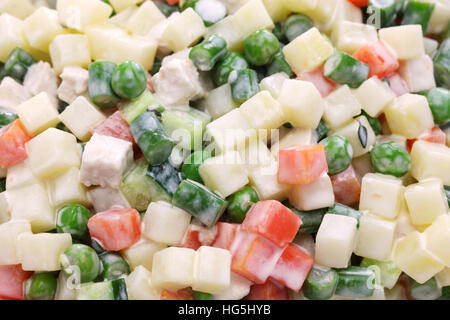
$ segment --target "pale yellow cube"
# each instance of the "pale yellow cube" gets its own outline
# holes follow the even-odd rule
[[[284,81],[289,79],[289,77],[286,73],[282,72],[278,72],[280,73],[276,73],[264,78],[259,84],[260,90],[264,90],[270,92],[270,93],[274,99],[277,99],[281,91]]]
[[[319,178],[312,182],[308,184],[301,184],[292,186],[289,196],[289,202],[298,209],[306,211],[318,209],[327,207],[331,207],[334,203],[335,198],[334,196],[333,189],[330,178],[327,173],[323,173]]]
[[[354,95],[359,102],[363,110],[368,114],[373,117],[378,117],[383,111],[386,106],[396,98],[395,94],[385,82],[381,81],[378,77],[374,76],[363,82],[360,87],[353,91]]]
[[[151,277],[151,272],[143,266],[138,266],[133,272],[126,276],[125,280],[126,282],[128,297],[129,300],[159,300],[163,290],[155,288],[152,284]]]
[[[33,13],[34,9],[35,9],[33,4],[31,0],[3,0],[1,1],[0,2],[0,12],[3,13],[7,13],[16,17],[20,19],[24,19]]]
[[[355,218],[347,216],[331,214],[326,214],[321,223],[316,236],[315,257],[315,263],[325,266],[335,268],[344,268],[348,266],[355,244],[357,229],[357,221]]]
[[[238,110],[247,121],[253,129],[275,129],[280,127],[286,120],[283,110],[278,102],[272,96],[268,91],[260,91],[260,92],[243,103]]]
[[[450,267],[447,267],[437,274],[436,275],[436,279],[441,287],[448,286],[450,286]]]
[[[218,294],[223,292],[230,286],[230,275],[231,255],[229,251],[224,249],[207,246],[201,246],[196,253],[194,265],[194,280],[192,286],[193,290],[214,294]]]
[[[395,266],[419,283],[424,283],[444,269],[444,266],[442,262],[426,248],[426,240],[424,235],[416,231],[414,231],[405,237],[397,240],[394,246],[392,255]]]
[[[407,186],[404,193],[406,201],[413,224],[418,225],[430,225],[435,219],[441,215],[446,215],[449,209],[447,200],[441,179],[436,178],[430,178],[421,181],[418,183]]]
[[[426,239],[426,248],[431,252],[437,257],[448,267],[450,266],[450,248],[448,245],[450,242],[450,217],[448,213],[438,216],[431,225],[424,231],[424,235]]]
[[[324,111],[324,102],[319,92],[313,84],[307,81],[297,80],[293,79],[284,81],[279,95],[278,100],[285,115],[285,119],[290,122],[293,126],[305,128],[317,128]]]
[[[255,169],[260,167],[264,167],[268,170],[273,169],[276,173],[277,169],[275,158],[271,153],[267,146],[267,142],[263,137],[252,136],[246,144],[241,146],[237,150],[244,166],[248,173]]]
[[[155,287],[163,288],[171,290],[176,290],[190,286],[194,283],[194,264],[196,253],[196,251],[188,248],[169,247],[154,254],[152,268],[152,282]]]
[[[0,243],[2,244],[0,250],[0,265],[13,265],[21,263],[20,258],[18,254],[17,247],[17,240],[19,235],[23,233],[31,233],[31,226],[29,220],[15,219],[2,224],[0,224]]]
[[[234,19],[240,30],[244,38],[256,31],[262,29],[266,29],[270,30],[275,26],[262,0],[250,0],[234,13]]]
[[[237,107],[236,103],[232,99],[231,89],[230,85],[227,83],[212,90],[211,90],[205,98],[205,105],[208,112],[214,119],[216,119],[224,115],[232,110]]]
[[[332,30],[336,29],[339,23],[343,21],[349,21],[359,23],[363,23],[362,10],[358,7],[354,5],[348,0],[322,0],[318,7],[326,6],[324,10],[318,10],[319,12],[324,11],[321,17],[317,22],[317,26],[319,30],[327,34],[330,34]]]
[[[272,145],[270,151],[275,158],[278,158],[279,150],[289,148],[295,146],[303,146],[312,145],[317,143],[317,135],[314,129],[293,128],[278,141]]]
[[[91,131],[95,126],[101,122],[106,119],[102,112],[88,100],[84,97],[80,96],[71,104],[60,114],[59,118],[64,124],[79,140],[83,141],[87,141],[92,136]]]
[[[365,116],[360,116],[351,121],[350,123],[332,132],[333,135],[341,135],[348,139],[352,146],[353,152],[353,157],[359,157],[369,152],[371,148],[375,145],[376,140],[376,136],[370,124]],[[360,126],[364,126],[367,130],[367,140],[366,145],[364,148],[359,138],[359,134],[358,134]]]
[[[441,179],[444,185],[450,185],[450,148],[444,145],[443,145],[420,140],[414,143],[411,153],[411,175],[419,181],[424,179],[433,177]]]
[[[359,223],[359,227],[356,239],[356,246],[354,252],[358,256],[384,261],[390,258],[390,256],[394,239],[396,227],[396,221],[392,221],[384,219],[366,212],[360,219]]]
[[[159,23],[166,19],[164,15],[152,1],[146,1],[131,15],[126,24],[126,29],[133,34],[140,35],[147,35],[150,30]]]
[[[104,22],[109,18],[113,11],[110,5],[107,4],[100,0],[58,0],[56,8],[58,12],[60,23],[67,28],[79,31],[84,31],[87,26]]]
[[[318,5],[318,1],[316,0],[281,0],[282,4],[283,3],[284,7],[293,12],[299,12],[301,13],[306,11],[315,9]]]
[[[331,39],[335,45],[338,50],[346,52],[349,54],[352,54],[360,48],[365,45],[372,42],[376,42],[378,39],[377,31],[375,27],[367,24],[348,21],[341,21],[332,32]]]
[[[24,20],[24,29],[25,35],[28,41],[32,47],[42,51],[48,53],[50,44],[54,37],[65,32],[60,24],[57,11],[43,7],[42,7],[37,10],[31,15]]]
[[[409,212],[407,206],[406,201],[403,199],[401,207],[400,212],[395,220],[397,223],[396,233],[395,236],[396,240],[401,238],[404,237],[410,233],[414,231],[418,231],[418,229],[413,224],[411,220]]]
[[[5,223],[10,220],[9,206],[8,201],[6,197],[6,193],[5,191],[0,193],[0,224]]]
[[[399,73],[401,77],[405,80],[409,88],[409,92],[417,92],[426,91],[436,87],[436,84],[434,76],[434,71],[432,58],[426,54],[425,54],[418,58],[407,60],[400,63]]]
[[[307,10],[303,10],[302,14],[303,13],[309,16],[310,17],[320,25],[330,21],[332,19],[333,15],[335,12],[339,2],[339,0],[317,0],[317,4],[314,8],[314,9]]]
[[[417,25],[404,25],[391,27],[387,28],[383,28],[379,30],[379,38],[384,41],[391,46],[394,51],[396,52],[398,59],[402,60],[415,59],[420,57],[425,54],[423,40],[423,36],[422,29],[421,25],[415,24]]]
[[[428,24],[427,33],[436,34],[443,32],[448,25],[448,21],[450,20],[450,3],[446,0],[423,0],[427,2],[432,2],[436,5],[433,11]]]
[[[89,41],[87,36],[79,34],[62,34],[56,36],[50,44],[49,49],[51,60],[56,73],[60,74],[66,66],[77,66],[87,68],[91,61],[91,57]]]
[[[214,299],[219,300],[240,300],[247,296],[253,283],[247,279],[231,271],[230,276],[230,284],[228,288],[223,292],[214,295]]]
[[[7,59],[12,50],[17,47],[20,47],[26,51],[29,49],[29,45],[26,39],[24,31],[24,26],[23,21],[7,13],[0,14],[0,31],[1,29],[0,38],[0,62],[6,62]]]
[[[22,123],[27,131],[32,135],[36,135],[42,132],[51,127],[56,126],[59,122],[58,113],[46,92],[41,92],[41,93],[26,101],[17,107],[17,112]]]
[[[75,136],[60,129],[50,128],[45,131],[34,138],[27,143],[27,150],[31,169],[36,176],[44,179],[60,173],[71,167],[79,167],[81,162],[80,155],[80,151]]]
[[[151,271],[152,269],[153,257],[155,253],[164,249],[167,248],[167,245],[149,240],[143,237],[139,241],[130,247],[126,249],[121,251],[122,256],[124,257],[130,266],[131,270],[135,270],[138,266],[142,266]]]
[[[111,5],[114,9],[116,12],[120,12],[132,6],[142,3],[145,0],[110,0]]]
[[[126,9],[116,14],[108,19],[108,23],[110,23],[114,25],[123,29],[126,29],[129,21],[132,16],[137,12],[138,8],[137,6],[131,6]]]
[[[277,162],[274,162],[274,165],[268,168],[267,166],[257,166],[250,171],[248,175],[250,184],[257,192],[259,196],[260,200],[268,200],[270,199],[275,200],[282,201],[288,198],[288,195],[292,185],[283,184],[279,184],[277,175],[278,171],[277,166],[278,166]],[[272,169],[274,166],[275,170]]]
[[[380,216],[389,219],[395,219],[400,211],[403,199],[404,189],[401,180],[387,175],[368,173],[363,177],[361,185],[361,191],[359,209],[362,210],[367,210]]]
[[[286,19],[290,12],[290,10],[285,7],[283,3],[283,1],[263,0],[264,5],[271,18],[273,22],[277,22],[282,21]]]
[[[7,169],[6,189],[8,190],[35,183],[39,181],[34,175],[30,167],[28,158],[26,160],[11,167]]]
[[[52,177],[46,181],[47,185],[47,191],[49,196],[50,202],[54,207],[61,207],[65,205],[72,204],[80,204],[85,206],[89,206],[89,202],[87,198],[85,186],[80,183],[80,179],[79,170],[77,167],[72,167],[67,170],[57,175]]]
[[[243,33],[239,27],[234,16],[230,15],[211,26],[207,28],[206,32],[206,36],[216,34],[224,38],[227,44],[228,51],[237,51],[239,52],[243,50],[243,42],[245,37]]]
[[[60,257],[62,253],[72,245],[72,239],[70,234],[66,233],[42,233],[38,234],[22,233],[18,238],[17,242],[19,254],[21,258],[22,265],[22,269],[28,271],[56,271],[61,269],[60,262]]]
[[[361,106],[356,98],[350,89],[347,85],[344,85],[339,88],[331,93],[324,99],[325,103],[324,113],[323,117],[327,125],[332,129],[338,128],[351,121],[353,118],[361,113]]]
[[[162,35],[162,40],[168,45],[170,49],[176,52],[184,49],[196,43],[202,37],[205,35],[206,31],[202,18],[191,8],[189,8],[184,11],[178,16],[170,20],[168,25]]]

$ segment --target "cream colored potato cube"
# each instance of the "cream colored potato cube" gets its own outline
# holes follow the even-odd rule
[[[20,47],[26,51],[29,49],[29,45],[25,37],[23,21],[7,13],[0,14],[0,31],[1,29],[0,38],[0,62],[6,62],[7,59],[12,50],[17,47]]]
[[[427,33],[436,34],[443,32],[448,25],[448,21],[450,20],[450,3],[446,0],[423,0],[427,2],[432,2],[436,5],[431,16],[428,24]]]
[[[418,183],[407,186],[404,193],[406,201],[413,224],[418,225],[430,225],[438,216],[447,214],[449,209],[447,200],[441,179],[435,178],[430,178],[421,181]]]
[[[422,26],[417,24],[415,25],[404,25],[391,27],[387,28],[383,28],[379,30],[379,38],[389,44],[396,53],[399,60],[403,60],[414,59],[419,58],[425,54],[423,41]]]
[[[262,29],[266,29],[270,30],[275,26],[264,4],[261,0],[250,0],[234,13],[234,19],[236,23],[241,31],[244,38],[246,37],[255,31]]]
[[[297,12],[302,13],[306,11],[315,9],[318,5],[318,1],[316,0],[281,0],[285,8],[286,8],[293,12]]]
[[[170,245],[180,245],[183,239],[185,233],[189,225],[192,216],[186,212],[163,201],[159,201],[157,202],[151,202],[147,209],[146,213],[143,219],[144,224],[143,235],[147,238],[153,241]]]
[[[286,19],[290,12],[290,10],[289,10],[284,6],[283,1],[263,0],[264,5],[271,18],[273,22],[277,22],[282,21]]]
[[[6,193],[5,191],[0,193],[0,224],[5,223],[10,220],[9,205],[8,201],[6,197]]]
[[[361,113],[361,106],[358,101],[352,93],[351,89],[346,85],[344,85],[339,88],[331,93],[324,100],[325,102],[324,115],[323,117],[327,125],[332,129],[336,129],[349,122],[356,116]]]
[[[289,121],[293,126],[313,129],[317,127],[324,112],[324,102],[319,92],[312,83],[305,81],[292,79],[284,81],[279,95],[278,100],[285,115],[285,120]]]
[[[403,199],[404,189],[401,180],[387,175],[368,173],[362,178],[359,210],[367,210],[380,216],[389,219],[395,219],[400,211]]]
[[[101,122],[106,119],[106,118],[100,110],[84,97],[80,96],[61,113],[59,117],[64,124],[76,137],[82,141],[87,141],[92,136],[91,131],[95,126]]]
[[[450,266],[450,248],[448,245],[450,242],[450,217],[448,213],[438,216],[431,225],[424,231],[424,235],[426,239],[426,248],[437,257],[448,267]]]
[[[335,198],[334,196],[333,189],[330,178],[328,174],[324,173],[316,180],[308,184],[296,185],[292,186],[289,196],[289,202],[298,209],[308,211],[333,206]]]
[[[253,283],[245,278],[240,276],[233,272],[230,272],[230,284],[228,288],[223,292],[214,295],[214,299],[219,300],[239,300],[244,298],[250,292],[250,288]]]
[[[271,75],[267,77],[262,80],[261,81],[259,85],[261,91],[265,90],[266,91],[270,92],[270,93],[274,99],[277,99],[281,91],[282,86],[285,80],[288,80],[289,78],[287,74],[283,72],[279,72]]]
[[[348,139],[352,146],[353,152],[353,157],[359,157],[369,152],[371,148],[375,145],[376,140],[376,136],[370,124],[365,116],[361,116],[356,118],[348,124],[343,127],[332,132],[332,135],[341,135]],[[358,132],[361,125],[367,129],[367,143],[364,148],[359,138]]]
[[[34,12],[34,8],[35,10],[33,3],[29,0],[2,0],[0,3],[0,12],[3,13],[7,13],[16,17],[20,19],[24,19]]]
[[[433,177],[440,178],[444,185],[450,185],[450,148],[444,145],[443,145],[420,140],[414,143],[411,153],[411,175],[419,181],[424,179]]]
[[[392,255],[395,265],[409,276],[419,283],[424,283],[444,269],[444,264],[426,248],[426,242],[425,235],[415,231],[405,237],[397,240],[394,246]]]
[[[171,290],[176,290],[190,286],[194,283],[194,264],[196,253],[196,251],[186,248],[170,247],[154,253],[152,268],[152,282],[155,287],[159,288],[163,288]]]
[[[220,194],[221,196],[226,197],[237,191],[249,183],[245,166],[238,152],[234,151],[228,151],[222,155],[213,157],[206,160],[203,163],[199,168],[199,173],[203,180],[205,185],[212,190]]]
[[[50,44],[55,36],[63,33],[64,31],[59,21],[58,14],[56,10],[49,9],[45,7],[41,7],[30,15],[24,21],[24,29],[25,35],[28,41],[32,47],[42,51],[48,53]]]
[[[403,61],[401,62],[399,72],[401,76],[406,82],[409,88],[409,92],[417,92],[426,91],[436,87],[436,83],[434,77],[433,66],[433,62],[430,56],[425,54],[419,58]]]
[[[89,75],[88,70],[76,66],[74,67],[69,66],[64,68],[62,72],[59,76],[62,80],[57,90],[58,98],[63,101],[69,104],[73,103],[79,96],[83,96],[87,98],[90,98],[88,90]]]
[[[58,0],[56,8],[58,12],[60,23],[67,28],[79,31],[84,31],[87,26],[104,22],[109,18],[113,11],[111,6],[99,0]]]
[[[367,80],[362,83],[360,87],[353,91],[354,95],[359,102],[363,110],[368,114],[373,117],[378,117],[383,111],[386,106],[396,98],[395,94],[386,83],[382,81],[377,77],[373,76]]]
[[[108,22],[114,25],[123,29],[126,29],[129,21],[131,17],[132,16],[137,12],[138,8],[138,7],[133,5],[109,18]]]
[[[60,262],[60,257],[62,253],[72,245],[72,239],[70,234],[66,233],[61,233],[57,234],[53,233],[41,233],[39,234],[23,233],[18,236],[17,244],[23,270],[30,271],[56,271],[61,269]]]
[[[152,269],[153,257],[155,253],[164,249],[168,247],[166,244],[154,242],[141,236],[141,239],[130,247],[126,249],[121,251],[121,253],[126,260],[130,266],[131,270],[135,270],[138,266],[142,266],[151,271]]]
[[[378,40],[378,36],[376,28],[374,26],[362,23],[353,22],[349,21],[342,21],[337,24],[336,28],[332,31],[331,38],[337,49],[341,51],[347,52],[348,54],[352,54],[360,48],[365,45],[372,42],[376,42]]]
[[[58,175],[54,176],[46,181],[47,185],[47,191],[49,196],[50,202],[54,207],[60,207],[64,205],[73,204],[81,204],[85,206],[89,205],[86,194],[86,191],[84,187],[80,182],[80,178],[79,169],[76,167],[72,167],[67,170],[63,172]]]
[[[245,146],[243,145],[237,150],[244,166],[248,173],[255,169],[260,168],[265,168],[269,172],[271,168],[275,172],[277,171],[277,167],[275,159],[268,148],[266,140],[263,139],[265,138],[253,136],[248,142]]]
[[[161,295],[162,289],[157,289],[152,285],[151,276],[151,272],[143,266],[138,266],[133,272],[128,275],[125,279],[127,287],[128,299],[131,300],[159,300]]]
[[[277,162],[274,162],[275,171],[266,166],[258,166],[249,171],[248,177],[249,177],[250,184],[257,192],[259,196],[260,200],[267,200],[271,199],[281,201],[285,200],[288,196],[291,186],[284,184],[279,184],[277,175],[278,171],[277,166]]]
[[[27,148],[30,166],[33,173],[40,178],[45,179],[62,172],[71,167],[80,167],[80,151],[75,136],[60,129],[50,128],[35,137],[26,144]]]
[[[275,129],[280,127],[286,120],[283,110],[280,105],[271,95],[268,91],[260,91],[260,92],[243,103],[238,110],[247,121],[253,129]]]
[[[216,34],[223,37],[227,43],[227,47],[229,51],[237,51],[239,52],[243,50],[243,45],[244,35],[236,22],[234,15],[230,15],[211,26],[207,28],[206,33],[206,37],[211,35]]]
[[[237,107],[236,103],[232,100],[231,88],[229,84],[227,83],[210,91],[207,95],[205,99],[205,105],[208,112],[214,119],[216,119],[224,115],[232,110]]]
[[[66,66],[77,66],[87,68],[91,61],[91,55],[89,41],[87,36],[79,34],[62,34],[56,36],[51,43],[49,47],[49,51],[52,63],[56,73],[59,75]]]
[[[55,218],[55,210],[50,204],[45,186],[40,183],[33,183],[35,184],[26,185],[21,187],[6,191],[6,196],[8,201],[12,219],[24,219],[30,222],[33,232],[45,232],[54,229],[56,224]]]
[[[322,3],[327,3],[326,8],[323,12],[322,19],[321,17],[320,21],[317,20],[318,29],[326,34],[330,34],[332,30],[336,29],[339,23],[343,21],[348,21],[360,23],[363,23],[362,10],[358,7],[354,5],[348,0],[323,0]],[[322,6],[324,5],[320,3],[318,7]]]
[[[26,130],[32,135],[36,135],[42,132],[51,127],[56,126],[59,122],[58,113],[48,95],[46,92],[41,92],[41,93],[26,101],[21,104],[17,107],[17,112],[20,119]]]
[[[22,233],[31,233],[31,226],[29,220],[14,219],[0,225],[0,243],[2,244],[0,250],[0,265],[13,265],[21,263],[20,258],[17,251],[17,242],[18,236]]]
[[[108,187],[95,187],[97,188],[92,188],[87,191],[87,198],[89,202],[93,205],[95,212],[101,212],[105,211],[109,209],[113,206],[120,206],[126,208],[130,208],[130,205],[128,201],[122,193],[120,189],[115,189]]]
[[[35,183],[39,180],[36,178],[31,170],[28,158],[26,160],[11,167],[7,169],[6,189],[8,190]]]
[[[317,143],[317,135],[314,129],[310,129],[296,128],[292,128],[287,134],[283,136],[280,140],[273,144],[270,150],[271,153],[277,160],[280,149],[284,149],[295,146],[301,146],[312,145]]]
[[[304,71],[309,71],[318,67],[326,61],[333,53],[334,49],[331,43],[321,35],[318,29],[314,27],[301,35],[285,46],[283,47],[282,51],[287,61],[293,70],[297,75]]]
[[[450,267],[447,267],[437,274],[436,275],[436,279],[441,287],[448,286],[450,286]]]
[[[126,24],[126,29],[133,34],[145,36],[155,26],[166,19],[164,15],[152,1],[145,1],[131,16]]]
[[[403,199],[401,207],[400,212],[395,220],[396,220],[397,223],[396,232],[395,236],[396,240],[401,238],[404,237],[410,233],[414,231],[417,231],[417,229],[412,223],[409,212],[407,206],[406,201]]]
[[[218,294],[223,292],[230,286],[230,277],[231,255],[229,251],[224,249],[207,246],[201,246],[196,253],[194,265],[194,281],[192,287],[193,290],[210,293],[211,294]]]
[[[178,16],[170,20],[168,25],[162,35],[162,39],[169,47],[169,48],[175,52],[180,51],[196,43],[199,39],[205,35],[206,31],[202,18],[191,8],[189,8],[184,11]]]
[[[22,85],[17,82],[17,81],[10,77],[5,77],[0,84],[0,106],[4,109],[8,111],[16,113],[17,106],[31,98],[31,95],[27,89]]]
[[[357,221],[355,218],[347,216],[331,214],[326,214],[322,221],[316,236],[315,257],[315,262],[317,264],[334,268],[344,268],[348,266],[350,258],[354,248],[355,244],[357,229]]]
[[[366,212],[360,219],[356,240],[356,245],[354,253],[359,256],[384,261],[390,258],[390,256],[394,239],[396,227],[396,221],[392,221],[384,219]]]
[[[72,282],[72,278],[64,272],[60,272],[57,281],[57,290],[55,296],[55,300],[76,300],[76,291],[74,283]]]
[[[115,10],[113,11],[120,12],[132,6],[142,3],[145,0],[110,0],[111,5],[114,9]]]

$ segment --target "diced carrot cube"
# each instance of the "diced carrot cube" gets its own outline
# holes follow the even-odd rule
[[[180,1],[178,0],[166,0],[167,3],[171,5],[174,5],[178,3]]]
[[[396,95],[397,97],[403,95],[410,92],[407,84],[405,80],[397,73],[392,73],[394,74],[388,75],[389,85],[391,89]]]
[[[420,135],[419,135],[418,139],[408,139],[406,143],[406,145],[408,152],[411,152],[413,146],[416,141],[419,140],[426,141],[434,143],[446,145],[446,136],[445,132],[441,130],[439,126],[434,126],[434,127],[426,131]]]
[[[161,293],[160,298],[160,300],[193,300],[193,294],[192,289],[188,288],[184,288],[184,289],[177,290],[176,292],[164,289]]]
[[[353,56],[356,59],[370,66],[369,74],[369,78],[373,76],[377,76],[381,79],[383,79],[388,75],[396,71],[399,67],[399,63],[391,48],[390,50],[385,43],[381,41],[370,43],[363,46],[354,53]]]
[[[330,177],[336,202],[349,206],[351,206],[359,202],[361,190],[361,184],[359,178],[356,173],[353,167],[349,166],[346,170],[336,175]]]
[[[32,136],[28,133],[19,119],[17,119],[9,125],[3,128],[0,132],[0,166],[5,169],[10,167],[21,162],[27,158],[27,153],[25,143],[32,139]]]
[[[221,222],[216,223],[217,229],[217,234],[211,246],[224,249],[229,250],[234,239],[237,229],[238,231],[239,225],[237,224]]]
[[[247,300],[289,300],[289,293],[286,287],[269,279],[263,284],[255,284],[251,286],[249,294],[244,298]]]
[[[21,265],[4,265],[0,267],[0,299],[9,300],[24,300],[23,283],[34,273],[27,271],[23,271]]]
[[[356,6],[359,7],[367,7],[368,5],[368,0],[347,0]]]
[[[184,248],[188,248],[196,250],[202,246],[202,244],[199,239],[199,230],[197,229],[192,228],[192,226],[189,226],[185,234],[180,246]]]
[[[92,134],[96,133],[99,134],[116,138],[128,141],[133,143],[133,145],[136,145],[128,123],[123,117],[120,111],[117,111],[114,113],[105,120],[100,123],[92,129]]]
[[[325,77],[323,73],[323,67],[320,67],[312,71],[306,71],[299,74],[297,78],[299,80],[308,81],[312,83],[324,98],[327,96],[337,88],[336,83]]]

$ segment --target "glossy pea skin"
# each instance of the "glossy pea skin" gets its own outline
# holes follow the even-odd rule
[[[30,278],[25,281],[24,286],[24,296],[26,300],[53,300],[55,296],[57,288],[57,279],[54,272],[44,272],[42,273],[37,273],[33,274]]]
[[[146,88],[147,84],[147,75],[145,69],[138,63],[134,61],[129,60],[122,63],[116,68],[113,74],[111,82],[113,90],[119,97],[127,99],[132,99],[136,98],[141,95]]]
[[[254,32],[247,37],[244,41],[244,55],[251,64],[255,66],[261,66],[266,65],[271,62],[274,56],[279,52],[280,48],[279,42],[277,38],[274,34],[267,30],[263,29]]]
[[[229,205],[227,209],[228,214],[232,221],[238,223],[242,223],[245,218],[247,213],[250,209],[253,204],[259,201],[259,197],[255,189],[248,186],[246,186],[241,189],[230,196],[228,200],[229,201]]]
[[[411,161],[410,156],[406,149],[394,142],[384,142],[375,146],[370,152],[370,160],[375,172],[385,174],[392,175],[396,177],[401,177],[409,171],[411,167]]]
[[[130,268],[128,263],[118,254],[110,253],[106,252],[99,255],[101,262],[102,262],[103,270],[101,274],[104,280],[114,280],[119,278],[124,275],[130,274]]]
[[[350,165],[352,160],[353,152],[351,145],[348,140],[344,137],[339,135],[334,135],[326,138],[319,142],[320,144],[324,145],[325,152],[327,160],[328,170],[329,175],[335,175],[347,169]]]
[[[60,258],[60,262],[63,270],[69,275],[75,274],[75,278],[79,276],[79,280],[83,283],[89,282],[93,281],[100,275],[102,267],[101,262],[96,252],[90,247],[83,244],[74,244],[64,251]]]
[[[87,226],[88,221],[91,216],[91,212],[83,206],[78,204],[68,205],[61,208],[57,211],[56,229],[58,233],[70,233],[73,239],[82,240],[86,236],[88,231]]]
[[[450,90],[445,88],[437,87],[432,89],[427,92],[422,94],[426,96],[427,100],[433,116],[434,120],[437,124],[444,124],[450,120]]]
[[[213,79],[216,85],[220,86],[228,82],[230,74],[233,70],[239,70],[248,68],[248,63],[244,56],[240,53],[236,52],[230,52],[225,56],[223,60],[219,62],[213,72]]]

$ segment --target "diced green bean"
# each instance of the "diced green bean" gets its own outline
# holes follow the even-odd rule
[[[233,101],[237,103],[241,104],[255,95],[259,92],[259,85],[258,76],[255,70],[250,69],[234,70],[230,75],[230,83],[232,94]]]
[[[178,187],[173,197],[173,204],[191,214],[208,227],[213,226],[221,216],[225,210],[228,204],[226,200],[222,198],[203,185],[189,179],[187,180],[183,180]]]
[[[338,282],[338,273],[334,270],[330,268],[324,267],[317,265],[313,265],[306,279],[302,289],[305,297],[311,300],[328,300],[333,296],[337,286]]]
[[[326,124],[323,120],[324,119],[321,119],[318,126],[315,131],[316,131],[317,136],[318,140],[319,141],[326,137],[327,134],[330,130]]]
[[[440,124],[444,124],[450,120],[450,90],[443,88],[438,87],[432,89],[427,92],[423,93],[427,99],[430,108],[434,119],[435,123]]]
[[[29,67],[37,62],[32,56],[21,48],[17,47],[10,53],[8,57],[4,66],[5,74],[21,82],[23,81],[27,72]]]
[[[226,6],[221,2],[217,0],[188,0],[183,7],[184,9],[191,6],[202,19],[206,27],[208,27],[216,23],[226,17],[227,11]]]
[[[112,88],[117,95],[122,98],[129,99],[133,99],[139,97],[143,93],[146,88],[147,84],[147,75],[145,70],[142,65],[134,61],[129,60],[121,63],[115,70],[112,77],[111,84]]]
[[[197,69],[201,71],[209,71],[213,69],[217,62],[226,56],[227,52],[227,44],[224,38],[218,35],[214,34],[209,36],[199,44],[195,46],[190,50],[189,57],[193,62]]]
[[[349,141],[344,137],[340,135],[332,135],[318,142],[324,146],[328,167],[328,173],[331,175],[335,175],[341,172],[346,170],[351,164],[352,159],[353,155],[353,150],[351,145]]]
[[[251,64],[255,66],[261,66],[266,65],[271,62],[274,56],[280,51],[280,47],[279,42],[277,38],[274,34],[267,30],[262,29],[254,32],[245,38],[244,43],[244,54],[247,61]]]
[[[319,228],[324,216],[327,212],[327,208],[323,208],[309,211],[303,211],[298,209],[291,205],[287,200],[282,203],[302,219],[302,223],[298,231],[298,234],[312,234],[317,232]]]
[[[293,40],[313,27],[314,27],[314,23],[311,18],[303,14],[293,14],[284,22],[283,29],[283,33],[289,42],[293,41]]]
[[[181,171],[184,179],[189,179],[203,184],[203,181],[199,173],[199,168],[204,161],[212,156],[211,153],[205,150],[200,151],[196,151],[190,154],[185,160],[182,166]]]
[[[338,83],[343,85],[347,84],[350,88],[356,88],[360,86],[368,77],[369,73],[369,66],[359,61],[348,54],[344,52],[336,51],[333,55],[328,58],[324,66],[324,75],[334,81]]]
[[[407,2],[402,21],[402,25],[420,24],[422,26],[423,34],[426,34],[429,21],[434,10],[435,4],[430,2],[420,1],[413,1],[411,0]]]
[[[442,289],[438,286],[435,276],[422,284],[418,283],[414,279],[410,279],[410,293],[411,297],[417,300],[435,300],[441,297],[442,293]]]
[[[441,43],[439,49],[435,55],[433,59],[434,65],[434,73],[437,84],[450,90],[450,37]]]
[[[212,294],[198,291],[194,291],[194,300],[213,300],[214,298],[214,296]]]
[[[328,209],[328,213],[334,214],[347,216],[355,218],[357,221],[357,226],[359,229],[359,224],[362,213],[359,211],[345,205],[343,205],[339,203],[335,203],[333,206]]]
[[[24,296],[26,300],[54,300],[57,288],[57,278],[54,272],[44,272],[33,274],[30,278],[25,281],[24,286]]]
[[[193,9],[195,8],[195,4],[200,0],[186,0],[182,6],[181,5],[181,10],[183,10],[183,11],[187,9],[187,8],[191,8]]]
[[[128,263],[118,254],[105,252],[99,255],[100,260],[102,264],[102,271],[101,275],[104,280],[112,280],[117,279],[121,277],[130,273],[130,267]]]
[[[83,244],[74,244],[64,251],[60,258],[61,267],[66,274],[70,275],[74,274],[77,278],[79,275],[79,280],[83,283],[93,281],[100,275],[102,266],[99,258],[95,250],[88,246]]]
[[[159,72],[160,69],[162,65],[162,60],[156,57],[154,61],[153,67],[152,68],[150,72],[151,75],[154,75]]]
[[[89,73],[89,84],[88,88],[91,99],[96,105],[102,108],[110,108],[116,106],[120,100],[120,99],[114,92],[112,88],[111,83],[114,71],[116,70],[117,66],[114,62],[106,61],[97,61],[90,64],[88,69]]]
[[[15,113],[4,110],[0,110],[0,128],[9,124],[18,118],[17,114]]]
[[[367,258],[363,258],[363,259],[360,265],[362,267],[368,267],[373,266],[379,273],[380,285],[388,289],[392,289],[396,284],[402,272],[401,270],[397,268],[393,261],[380,261],[373,259]]]
[[[379,135],[381,132],[381,123],[378,118],[373,117],[369,115],[363,110],[361,111],[361,115],[365,116],[370,124],[373,131],[374,131],[375,135]]]
[[[372,296],[374,292],[376,276],[375,272],[370,268],[354,266],[349,267],[344,269],[339,269],[338,272],[339,277],[338,282],[336,289],[336,295],[344,297],[353,298],[363,298]]]
[[[450,286],[445,286],[440,290],[442,290],[442,294],[440,298],[437,300],[450,300]]]
[[[409,154],[406,149],[401,146],[397,143],[390,141],[392,142],[384,142],[377,145],[370,151],[370,157],[371,163],[375,171],[376,172],[384,174],[392,175],[396,177],[400,177],[406,174],[410,170],[411,166],[411,159]]]
[[[280,50],[274,57],[272,61],[267,67],[267,76],[269,76],[276,73],[283,72],[287,74],[290,78],[293,74],[293,72],[289,64],[286,60],[284,55]]]
[[[388,27],[394,25],[395,20],[397,13],[399,3],[395,0],[369,0],[369,7],[371,7],[379,17],[380,28]]]
[[[147,170],[147,174],[160,184],[169,194],[173,195],[181,181],[181,175],[168,161],[156,166],[149,165]]]
[[[88,232],[87,224],[90,217],[91,217],[91,213],[88,209],[83,206],[78,204],[72,205],[67,205],[61,208],[57,211],[56,228],[58,233],[70,233],[73,239],[82,240],[87,236]]]
[[[213,72],[213,79],[216,85],[220,86],[228,82],[230,74],[233,70],[239,70],[248,68],[248,63],[244,56],[240,53],[236,52],[229,52],[224,58],[221,62],[219,62]]]
[[[228,214],[232,221],[238,223],[242,223],[247,213],[250,209],[253,204],[259,201],[259,197],[255,189],[249,186],[245,186],[230,196],[228,200],[229,201],[229,205],[227,209]]]

